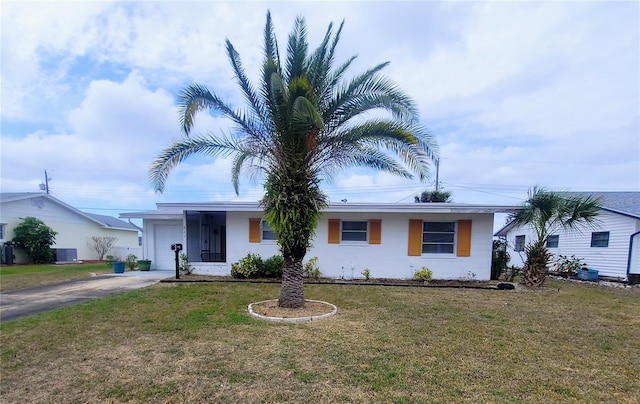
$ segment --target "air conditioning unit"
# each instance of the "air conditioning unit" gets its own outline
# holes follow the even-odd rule
[[[55,248],[56,257],[56,261],[59,262],[73,262],[77,261],[77,249],[73,248],[57,248],[56,250]]]

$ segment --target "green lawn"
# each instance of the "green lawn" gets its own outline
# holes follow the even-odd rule
[[[330,319],[298,325],[265,323],[247,316],[246,306],[251,302],[276,297],[279,285],[224,283],[198,284],[162,284],[2,324],[0,328],[0,402],[24,402],[358,402],[436,402],[602,402],[637,403],[640,386],[640,289],[623,290],[551,280],[544,290],[493,291],[489,290],[329,285],[306,285],[306,297],[336,303],[340,312]]]
[[[58,282],[91,276],[91,272],[100,274],[113,272],[111,267],[105,263],[98,263],[96,264],[51,265],[20,265],[0,266],[0,291],[4,291]]]

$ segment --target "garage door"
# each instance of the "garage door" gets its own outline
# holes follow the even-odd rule
[[[170,248],[172,244],[183,243],[182,222],[177,222],[174,224],[162,224],[154,226],[155,253],[155,257],[154,259],[156,263],[155,268],[163,270],[175,270],[175,253]]]

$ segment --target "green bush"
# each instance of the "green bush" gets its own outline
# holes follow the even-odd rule
[[[245,278],[257,278],[262,271],[263,263],[262,259],[259,254],[248,253],[245,257],[241,258],[238,262],[232,263],[231,268],[231,276],[234,278],[244,279]]]
[[[413,276],[413,280],[419,281],[421,282],[428,283],[432,278],[432,271],[430,270],[426,267],[422,267],[418,270],[416,270]]]
[[[23,250],[29,257],[32,263],[48,263],[54,261],[54,252],[51,247],[55,242],[55,238],[58,233],[51,229],[42,221],[34,217],[26,217],[14,230],[15,236],[13,239],[17,248]]]
[[[259,254],[249,253],[237,262],[231,264],[231,277],[240,279],[271,278],[277,278],[282,277],[284,260],[280,255],[275,255],[263,261],[263,260]]]
[[[126,268],[130,269],[128,270],[133,270],[136,268],[137,264],[137,256],[133,254],[130,254],[126,257],[125,262]]]
[[[283,269],[284,261],[283,257],[280,255],[274,255],[264,261],[263,270],[263,276],[267,278],[281,278],[283,273]]]

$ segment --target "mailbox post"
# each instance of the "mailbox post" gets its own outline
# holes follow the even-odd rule
[[[172,251],[174,251],[175,255],[175,263],[176,279],[179,279],[179,254],[183,247],[182,244],[172,244],[171,247]]]

